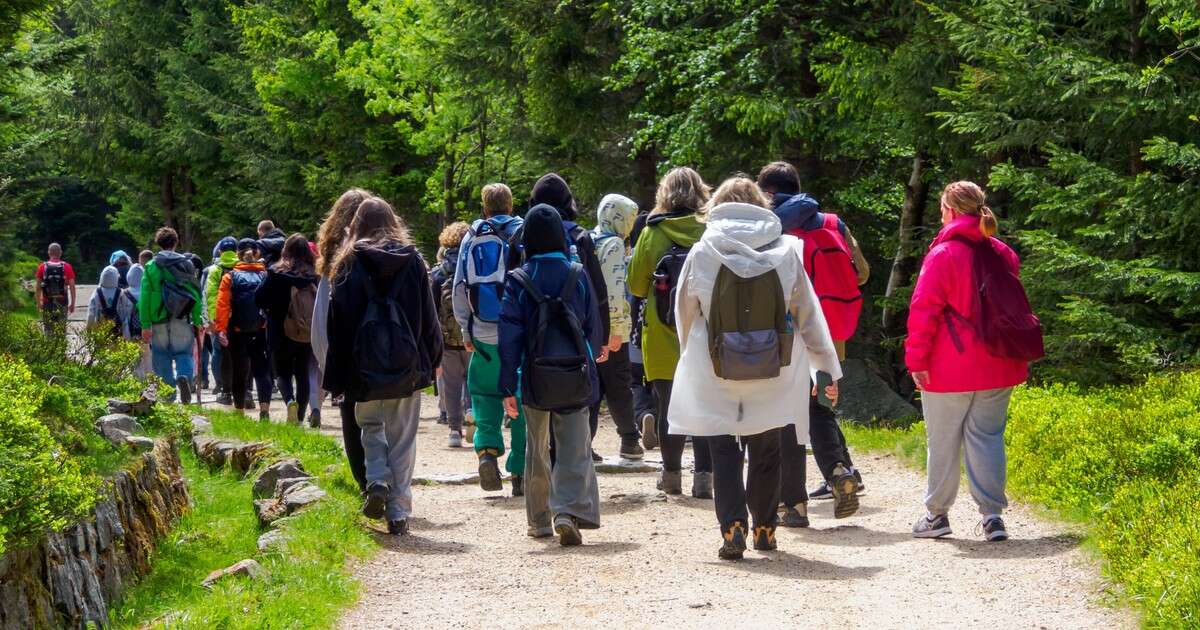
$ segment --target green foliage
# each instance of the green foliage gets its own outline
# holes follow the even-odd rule
[[[251,504],[252,477],[241,481],[228,472],[213,473],[188,451],[181,453],[193,501],[193,508],[159,546],[151,573],[133,588],[110,616],[117,627],[226,628],[295,628],[332,627],[344,609],[357,598],[357,584],[349,574],[351,561],[366,557],[378,547],[360,521],[358,489],[349,475],[340,446],[334,440],[294,426],[260,424],[233,413],[211,413],[216,435],[244,440],[269,439],[278,451],[298,458],[330,495],[325,501],[288,519],[286,553],[257,554],[256,541],[261,532]],[[217,584],[210,592],[199,585],[210,571],[253,556],[266,568],[264,579],[252,581],[234,579]]]

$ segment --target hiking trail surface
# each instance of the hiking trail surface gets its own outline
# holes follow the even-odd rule
[[[512,498],[508,481],[502,493],[485,493],[478,485],[414,484],[414,513],[409,537],[391,537],[376,525],[380,554],[354,569],[363,589],[360,602],[342,618],[342,628],[559,627],[657,628],[748,627],[868,628],[961,627],[1018,628],[1136,628],[1135,614],[1110,604],[1109,585],[1100,578],[1097,561],[1081,548],[1077,531],[1036,516],[1027,506],[1013,505],[1005,518],[1012,540],[989,544],[974,532],[979,519],[964,483],[950,516],[954,535],[938,541],[913,539],[909,530],[923,510],[924,477],[891,456],[862,453],[855,459],[867,484],[858,514],[839,521],[832,517],[832,501],[810,501],[811,529],[778,529],[778,552],[747,551],[743,562],[718,560],[720,538],[712,502],[689,497],[691,472],[685,459],[684,496],[669,497],[655,490],[656,473],[599,474],[603,527],[583,532],[584,546],[562,549],[555,538],[535,539],[527,537],[523,498]],[[436,397],[425,394],[418,436],[416,478],[476,472],[474,450],[446,447],[447,427],[436,424]],[[594,446],[605,457],[615,456],[619,443],[611,420],[604,415]],[[326,401],[321,432],[340,439],[340,416]],[[809,456],[809,489],[814,488],[816,465]],[[276,401],[272,415],[278,423],[286,414]],[[660,461],[656,450],[647,453],[647,461]]]

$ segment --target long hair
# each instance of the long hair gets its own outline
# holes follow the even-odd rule
[[[661,181],[656,192],[656,205],[650,213],[651,216],[668,213],[674,210],[686,209],[694,213],[701,211],[708,200],[711,190],[696,171],[688,167],[677,167],[668,172]]]
[[[356,247],[376,247],[393,240],[407,246],[413,243],[406,227],[386,201],[377,197],[372,197],[362,202],[359,206],[345,238],[334,259],[330,279],[337,280],[343,278],[349,271],[354,263]]]
[[[988,237],[994,236],[998,230],[998,222],[991,209],[986,203],[986,195],[982,188],[973,182],[964,180],[951,183],[944,190],[941,196],[941,203],[962,214],[979,217],[979,226],[982,233]]]
[[[287,238],[283,247],[280,260],[273,265],[272,269],[277,272],[283,272],[301,275],[315,275],[316,260],[306,238],[301,233],[294,233]]]
[[[374,197],[374,193],[358,188],[351,188],[344,192],[335,202],[327,214],[318,232],[317,239],[319,255],[316,266],[321,276],[329,277],[335,257],[341,246],[348,228],[359,206],[367,199]]]
[[[717,189],[707,203],[705,214],[722,203],[744,203],[768,209],[770,208],[770,200],[755,181],[744,175],[736,175],[725,180]]]

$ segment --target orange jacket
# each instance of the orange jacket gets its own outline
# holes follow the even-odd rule
[[[215,318],[213,322],[216,330],[220,332],[228,332],[229,323],[231,315],[232,306],[231,283],[231,273],[226,273],[222,278],[218,291]],[[265,266],[261,263],[237,262],[232,271],[266,272]]]

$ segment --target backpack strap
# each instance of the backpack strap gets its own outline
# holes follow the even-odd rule
[[[831,213],[822,213],[824,218],[823,223],[823,228],[835,231],[840,234],[838,215]]]

